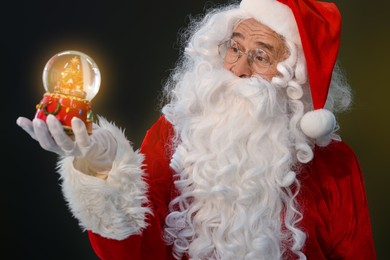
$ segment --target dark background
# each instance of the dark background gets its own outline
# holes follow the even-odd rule
[[[6,104],[3,110],[6,120],[2,125],[2,159],[4,167],[1,174],[1,221],[5,226],[2,233],[1,255],[8,255],[8,259],[97,259],[90,247],[87,237],[69,211],[62,196],[59,177],[55,172],[56,156],[41,149],[15,122],[18,116],[34,117],[35,106],[40,100],[44,91],[41,78],[43,68],[50,57],[63,50],[74,49],[84,52],[92,57],[99,66],[102,76],[101,90],[93,101],[94,112],[100,114],[124,128],[129,139],[138,147],[146,130],[159,115],[159,98],[160,88],[175,63],[180,50],[177,40],[177,32],[187,25],[189,16],[198,16],[205,8],[224,1],[152,1],[29,1],[25,0],[4,4],[1,9],[1,38],[2,62],[1,77],[3,81],[1,94]],[[390,86],[388,82],[390,34],[389,4],[385,1],[342,0],[336,1],[343,16],[343,25],[340,61],[354,90],[355,102],[352,110],[339,117],[342,136],[355,150],[364,172],[378,259],[389,259],[390,255],[386,249],[388,239],[390,212],[390,171],[387,163],[389,155],[389,104]]]

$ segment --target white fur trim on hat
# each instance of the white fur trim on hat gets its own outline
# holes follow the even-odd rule
[[[286,5],[279,2],[275,0],[242,0],[240,4],[240,8],[246,12],[252,17],[269,27],[277,33],[281,35],[286,39],[295,43],[301,46],[301,42],[300,35],[298,29],[292,10]]]
[[[307,112],[302,118],[300,124],[302,130],[304,134],[311,138],[316,139],[327,136],[333,132],[336,126],[336,122],[334,114],[330,111],[326,109],[318,109],[311,111]]]

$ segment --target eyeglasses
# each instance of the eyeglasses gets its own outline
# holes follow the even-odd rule
[[[266,51],[262,49],[258,48],[253,49],[247,52],[242,51],[238,43],[232,39],[229,39],[219,45],[219,55],[223,58],[225,62],[232,64],[237,62],[239,58],[243,55],[247,56],[250,66],[252,66],[253,70],[258,73],[263,73],[267,71],[270,67],[271,63],[270,58]]]

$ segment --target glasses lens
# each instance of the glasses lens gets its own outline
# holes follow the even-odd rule
[[[239,51],[238,45],[234,40],[230,39],[229,40],[219,45],[219,52],[220,56],[224,59],[225,62],[230,63],[234,63],[238,60],[240,53],[240,49]]]
[[[253,49],[247,53],[241,51],[239,44],[232,39],[230,39],[225,42],[219,45],[219,55],[223,58],[226,63],[234,63],[238,60],[241,55],[247,56],[248,60],[254,71],[260,73],[264,72],[269,69],[271,63],[270,61],[270,57],[267,52],[262,49],[258,48]]]
[[[251,50],[250,55],[253,61],[252,65],[255,70],[258,71],[262,71],[267,70],[270,66],[270,58],[268,54],[263,50],[258,48]]]

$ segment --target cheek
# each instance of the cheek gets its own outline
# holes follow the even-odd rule
[[[275,76],[279,75],[278,70],[277,72],[276,66],[271,66],[268,71],[262,74],[261,76],[265,79],[269,81]]]
[[[233,65],[234,64],[229,63],[231,64],[224,62],[223,64],[224,68],[230,71],[231,71],[231,69]]]

